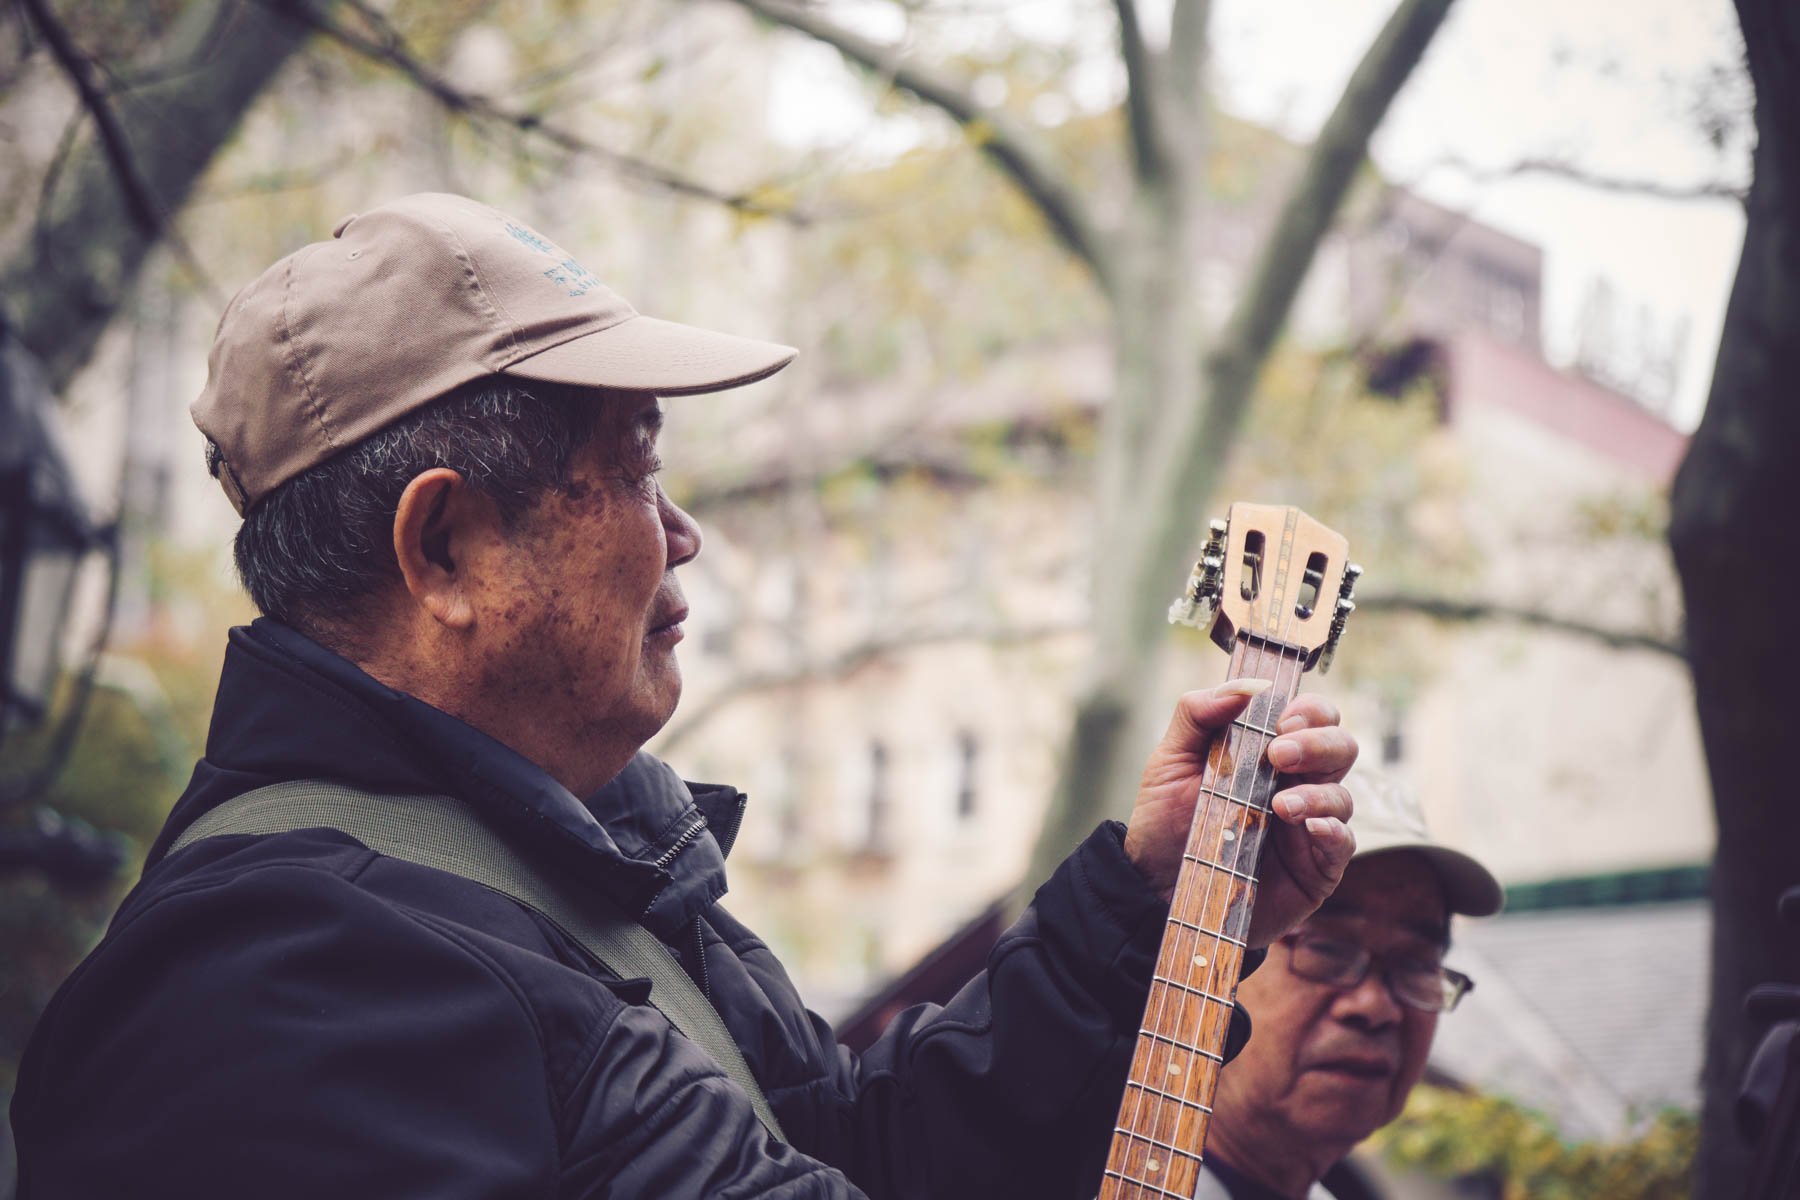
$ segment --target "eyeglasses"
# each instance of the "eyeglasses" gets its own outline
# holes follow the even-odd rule
[[[1373,964],[1380,960],[1383,979],[1394,998],[1408,1007],[1429,1012],[1449,1012],[1475,985],[1468,975],[1419,958],[1385,958],[1356,943],[1310,934],[1291,934],[1281,940],[1291,945],[1291,971],[1305,979],[1345,990],[1361,984]]]

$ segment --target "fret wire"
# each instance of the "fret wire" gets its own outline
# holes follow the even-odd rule
[[[1233,795],[1230,789],[1238,782],[1241,766],[1233,768],[1229,775],[1219,769],[1222,759],[1209,762],[1201,789],[1201,794],[1224,800],[1265,817],[1269,816],[1270,800],[1255,798],[1259,793],[1272,790],[1275,774],[1271,769],[1265,769],[1259,753],[1249,772],[1248,787],[1252,799],[1246,800]],[[1259,658],[1269,650],[1274,650],[1276,682],[1284,686],[1288,698],[1297,690],[1300,674],[1304,672],[1305,654],[1296,648],[1290,650],[1274,644],[1270,639],[1245,635],[1240,640],[1241,654],[1233,654],[1233,675],[1241,675],[1254,639],[1259,645]],[[1183,1108],[1200,1111],[1210,1117],[1212,1111],[1209,1106],[1162,1090],[1142,1081],[1128,1081],[1128,1087],[1139,1087],[1131,1119],[1134,1123],[1145,1116],[1144,1093],[1156,1097],[1151,1103],[1150,1119],[1153,1129],[1160,1118],[1160,1103],[1166,1099],[1173,1100]],[[1278,711],[1273,706],[1276,697],[1272,693],[1261,701],[1263,711],[1257,712],[1257,701],[1233,724],[1249,733],[1261,734],[1266,741],[1280,735],[1272,727],[1249,720],[1252,711],[1268,720]],[[1241,954],[1248,947],[1244,940],[1170,914],[1167,928],[1187,928],[1221,944],[1217,953],[1224,954],[1223,945],[1235,946]],[[1224,1062],[1221,1056],[1158,1034],[1150,1027],[1161,1022],[1160,1011],[1154,1021],[1146,1016],[1146,1027],[1141,1030],[1151,1045],[1161,1043],[1181,1049],[1219,1065]],[[1120,1134],[1163,1148],[1166,1152],[1200,1163],[1201,1156],[1131,1131],[1120,1125],[1115,1127],[1115,1136]],[[1200,996],[1204,1001],[1226,1006],[1232,1002],[1160,975],[1153,975],[1153,982],[1161,982],[1184,994]],[[1149,1187],[1161,1195],[1168,1195],[1166,1175],[1160,1182],[1135,1178],[1108,1168],[1106,1176],[1143,1187]],[[1231,878],[1256,886],[1255,877],[1195,855],[1185,855],[1187,859],[1226,873]],[[1231,822],[1228,809],[1220,821],[1244,833],[1252,832],[1252,822]],[[1299,666],[1291,688],[1286,688],[1285,668],[1291,660]],[[1209,876],[1201,897],[1203,913],[1210,901],[1213,879]],[[1291,553],[1291,545],[1284,544],[1278,571],[1285,572]],[[1240,919],[1248,919],[1247,909],[1237,914]],[[1225,916],[1226,923],[1232,923],[1229,907]],[[1219,787],[1220,779],[1225,778],[1225,790]],[[1120,1118],[1125,1119],[1124,1105],[1121,1105]],[[1163,995],[1165,1002],[1170,993],[1166,991]],[[1187,899],[1193,898],[1191,888]]]
[[[1249,649],[1249,643],[1260,643],[1259,653],[1272,652],[1278,656],[1297,662],[1304,662],[1304,654],[1298,647],[1294,647],[1275,638],[1250,631],[1246,631],[1239,636]]]
[[[1153,985],[1160,982],[1188,993],[1201,996],[1210,1001],[1223,1005],[1230,1005],[1232,1001],[1212,994],[1203,989],[1184,984],[1159,974],[1153,974]]]
[[[1140,1036],[1200,1055],[1222,1066],[1224,1060],[1221,1056],[1179,1040],[1147,1029],[1140,1029]],[[1212,997],[1207,997],[1221,1004],[1228,1004],[1228,1001],[1220,1001]]]
[[[1215,862],[1193,854],[1189,853],[1182,856],[1185,860],[1197,863],[1231,875],[1241,880],[1253,883],[1258,882],[1256,876],[1238,871],[1221,863]]]
[[[1227,800],[1253,810],[1265,813],[1269,812],[1269,801],[1263,801],[1245,800],[1234,795],[1228,790],[1221,791],[1216,787],[1203,784],[1199,790],[1200,795],[1211,795],[1217,798]],[[1254,776],[1251,782],[1252,790],[1256,790],[1257,780]]]
[[[1197,1162],[1201,1162],[1201,1155],[1191,1151],[1184,1150],[1145,1134],[1137,1133],[1120,1126],[1115,1126],[1114,1133],[1121,1133],[1134,1140],[1145,1142],[1176,1155],[1191,1159]]]
[[[1166,1099],[1175,1101],[1185,1106],[1196,1108],[1210,1114],[1212,1110],[1205,1104],[1174,1093],[1165,1091],[1147,1084],[1132,1081],[1128,1081],[1126,1087],[1138,1087]]]
[[[1246,942],[1232,937],[1220,931],[1216,931],[1171,915],[1167,920],[1167,923],[1184,927],[1217,939],[1242,949],[1248,946]]]

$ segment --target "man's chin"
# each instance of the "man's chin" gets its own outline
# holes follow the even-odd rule
[[[1391,1078],[1374,1078],[1336,1071],[1308,1071],[1299,1098],[1301,1122],[1310,1136],[1322,1140],[1356,1143],[1361,1141],[1394,1116]]]

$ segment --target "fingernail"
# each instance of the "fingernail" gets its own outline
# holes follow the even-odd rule
[[[1239,678],[1227,681],[1215,688],[1215,694],[1221,696],[1255,696],[1269,689],[1272,685],[1272,681],[1258,678]]]
[[[1304,806],[1297,796],[1290,794],[1282,794],[1276,802],[1281,814],[1285,817],[1292,818],[1303,810]]]
[[[1268,757],[1273,766],[1284,770],[1295,765],[1301,758],[1300,748],[1292,742],[1277,740],[1269,746]]]
[[[1277,732],[1284,733],[1292,732],[1305,727],[1305,719],[1297,714],[1284,717],[1276,724]]]
[[[1306,819],[1305,824],[1308,833],[1316,837],[1328,836],[1339,823],[1335,817],[1311,817]]]

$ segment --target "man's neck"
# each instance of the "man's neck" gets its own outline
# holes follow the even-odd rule
[[[1204,1156],[1209,1161],[1222,1162],[1233,1172],[1288,1200],[1304,1200],[1329,1168],[1349,1150],[1347,1146],[1338,1154],[1311,1144],[1300,1150],[1283,1147],[1280,1152],[1257,1152],[1257,1146],[1275,1146],[1274,1140],[1247,1137],[1216,1117],[1209,1127]]]

